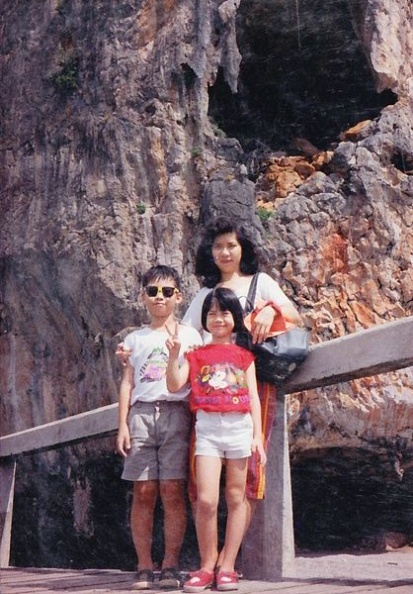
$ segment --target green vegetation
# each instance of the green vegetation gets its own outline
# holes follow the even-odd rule
[[[268,210],[261,206],[257,206],[256,213],[260,220],[264,223],[269,220],[272,216],[273,212]]]
[[[192,148],[191,154],[193,158],[198,158],[202,156],[202,148],[198,146]]]
[[[146,210],[146,205],[144,203],[140,202],[137,205],[137,211],[139,215],[141,215],[145,214]]]
[[[78,83],[79,61],[78,57],[73,55],[61,64],[61,70],[50,77],[52,82],[59,93],[66,96],[73,94],[78,88]]]
[[[209,116],[208,119],[214,133],[216,137],[226,138],[227,136],[227,134],[222,130],[211,116]]]

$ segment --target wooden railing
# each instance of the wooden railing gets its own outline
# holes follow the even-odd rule
[[[296,392],[396,370],[413,365],[413,316],[396,321],[386,323],[320,344],[313,346],[307,360],[277,395],[277,413],[271,442],[267,472],[267,496],[255,513],[253,522],[243,545],[243,567],[245,575],[251,579],[279,579],[290,569],[294,559],[294,542],[292,505],[285,395]],[[16,456],[53,449],[90,438],[103,437],[117,432],[117,403],[57,421],[5,436],[0,438],[0,487],[1,537],[0,564],[3,568],[9,565]]]

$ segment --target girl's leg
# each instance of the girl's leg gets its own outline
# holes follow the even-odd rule
[[[220,571],[227,572],[233,572],[237,555],[245,532],[245,528],[247,511],[245,493],[248,458],[240,459],[228,459],[226,462],[226,484],[225,488],[227,508],[228,511],[225,538],[224,551],[220,567]]]
[[[196,514],[196,525],[197,537],[201,560],[201,570],[212,571],[214,570],[218,554],[217,513],[219,498],[219,487],[222,464],[222,460],[218,457],[204,456],[196,456],[197,491]]]

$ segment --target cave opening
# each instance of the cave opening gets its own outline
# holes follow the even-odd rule
[[[130,529],[130,513],[132,498],[132,486],[120,478],[123,464],[117,455],[108,452],[87,456],[73,468],[72,448],[63,448],[52,468],[44,461],[43,454],[36,454],[19,463],[17,467],[11,558],[12,565],[19,567],[115,568],[134,571],[136,561]],[[405,450],[398,470],[394,458],[359,449],[343,448],[329,448],[291,454],[291,469],[295,540],[297,554],[336,551],[381,552],[389,542],[396,548],[413,544],[413,458],[411,449]],[[188,501],[188,525],[181,553],[183,567],[194,567],[199,562],[195,528]],[[162,507],[158,501],[155,516],[153,552],[155,562],[160,564],[164,551]],[[223,484],[219,512],[219,538],[222,545],[226,519]]]
[[[364,450],[349,448],[330,448],[298,454],[292,457],[291,467],[295,538],[297,549],[303,551],[362,551],[383,552],[388,545],[397,548],[411,544],[413,535],[413,470],[408,463],[404,472],[397,472],[394,459]]]
[[[360,0],[315,0],[311,2],[276,0],[269,2],[242,0],[237,16],[237,43],[242,56],[237,94],[232,93],[221,70],[209,92],[209,115],[226,134],[238,138],[246,151],[258,141],[275,151],[297,152],[297,139],[304,139],[320,150],[325,150],[338,141],[339,133],[361,121],[375,118],[385,106],[396,103],[397,96],[389,90],[377,93],[373,74],[354,29],[352,18],[361,9]]]

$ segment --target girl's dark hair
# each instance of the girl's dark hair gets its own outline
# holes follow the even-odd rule
[[[195,265],[195,274],[200,278],[203,285],[210,288],[215,287],[221,280],[221,273],[214,261],[212,255],[212,246],[216,237],[228,233],[235,233],[242,249],[242,253],[240,265],[240,271],[242,274],[249,275],[255,274],[259,269],[258,257],[256,251],[256,247],[248,235],[242,224],[238,224],[224,218],[218,218],[206,228],[202,239],[197,251]]]
[[[243,309],[236,294],[231,289],[218,287],[214,289],[206,296],[202,307],[201,320],[203,329],[207,331],[207,315],[211,308],[214,302],[217,302],[221,311],[228,311],[232,314],[234,321],[234,327],[233,332],[242,332],[246,331],[244,323],[244,314]]]
[[[181,286],[180,277],[177,271],[173,268],[169,266],[163,265],[155,265],[146,271],[142,278],[142,287],[145,287],[152,282],[155,282],[160,280],[165,281],[170,280],[174,281],[175,285],[178,290],[181,290]]]

